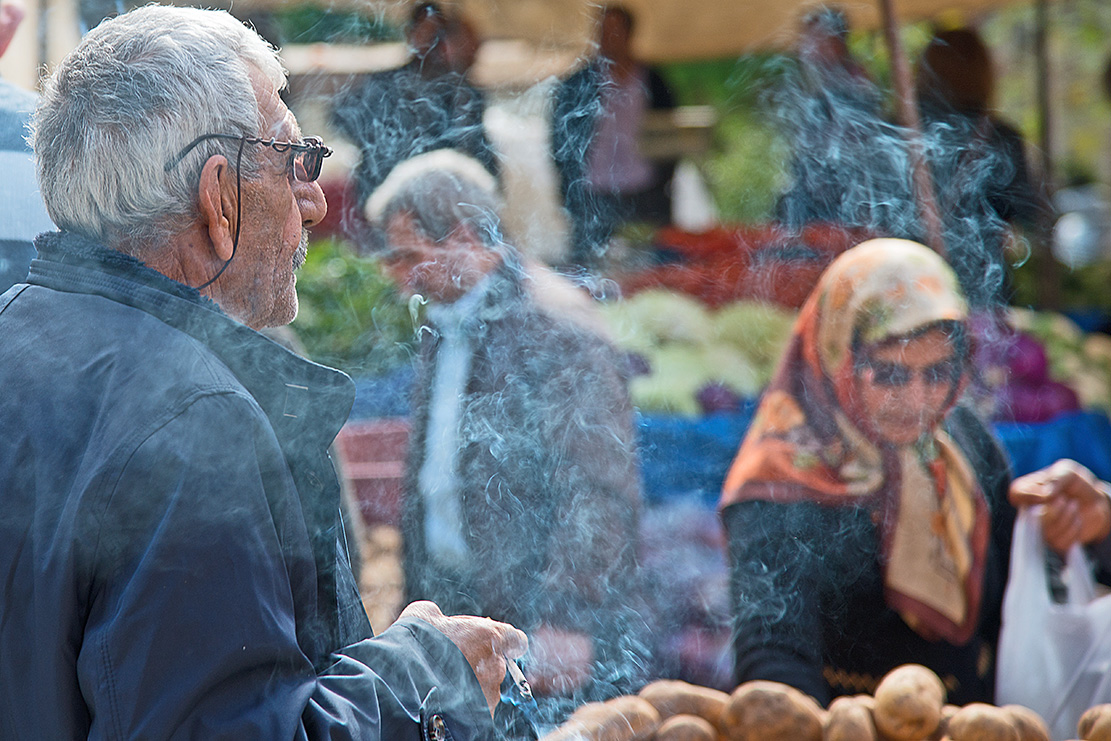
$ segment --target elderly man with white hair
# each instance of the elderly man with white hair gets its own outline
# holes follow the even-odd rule
[[[352,405],[354,384],[343,374],[298,358],[254,330],[290,322],[297,310],[294,272],[305,258],[306,230],[325,216],[326,206],[316,179],[328,147],[302,134],[278,94],[286,79],[273,48],[225,12],[149,6],[102,23],[62,62],[47,84],[32,124],[38,173],[49,214],[62,231],[40,235],[28,278],[0,296],[1,385],[0,404],[0,576],[0,737],[7,739],[313,739],[494,738],[492,715],[508,660],[523,654],[527,639],[513,627],[480,617],[446,617],[431,602],[411,605],[396,624],[374,638],[350,570],[335,472],[327,450]]]
[[[436,150],[400,163],[366,202],[366,216],[386,232],[385,268],[407,292],[428,300],[428,331],[423,331],[409,457],[403,491],[404,564],[408,598],[436,600],[447,613],[474,613],[512,622],[530,635],[525,671],[541,703],[542,718],[555,721],[576,704],[632,690],[646,678],[645,622],[638,607],[636,552],[640,491],[632,410],[621,361],[611,346],[581,324],[539,304],[531,289],[534,272],[522,267],[517,251],[502,239],[499,227],[501,200],[495,179],[476,161],[454,150]]]

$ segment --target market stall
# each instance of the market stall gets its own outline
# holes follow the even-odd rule
[[[731,691],[727,575],[715,505],[722,479],[750,421],[753,404],[767,382],[794,314],[825,267],[841,252],[870,235],[863,231],[817,224],[796,232],[773,226],[724,227],[700,232],[667,227],[652,235],[650,265],[619,266],[604,277],[620,286],[622,299],[602,307],[616,344],[627,353],[633,377],[631,390],[640,415],[641,470],[645,495],[642,558],[646,578],[660,585],[684,584],[689,587],[680,599],[661,587],[661,604],[654,605],[659,622],[659,655],[668,676]],[[1037,469],[1065,455],[1076,458],[1104,478],[1111,477],[1111,429],[1105,412],[1111,405],[1111,390],[1096,377],[1111,378],[1111,364],[1099,338],[1087,339],[1059,321],[1041,339],[1066,335],[1075,346],[1068,359],[1054,348],[1042,347],[1043,361],[1025,361],[1026,371],[1011,374],[1031,395],[1030,409],[1013,418],[1000,414],[993,425],[1016,474]],[[373,524],[396,525],[408,424],[403,401],[387,413],[373,403],[396,399],[365,382],[355,414],[338,441],[347,474],[365,518]],[[1015,315],[1012,328],[1034,339],[1049,321]],[[1061,396],[1039,408],[1051,383],[1070,388],[1071,397]],[[1004,408],[1014,417],[1015,404],[1013,395]],[[404,387],[394,376],[389,385]]]

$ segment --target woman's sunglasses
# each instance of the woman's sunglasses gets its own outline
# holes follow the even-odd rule
[[[910,384],[916,374],[926,386],[950,385],[958,379],[962,371],[961,363],[953,358],[922,368],[912,368],[903,364],[866,359],[861,366],[861,370],[866,369],[871,371],[870,380],[874,385],[892,388],[901,388]]]

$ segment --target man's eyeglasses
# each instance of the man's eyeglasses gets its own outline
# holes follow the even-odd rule
[[[195,289],[199,291],[214,283],[225,271],[237,252],[242,222],[241,165],[244,146],[248,143],[257,144],[270,147],[279,152],[294,152],[291,162],[295,179],[304,182],[313,182],[319,177],[324,157],[332,155],[332,150],[317,137],[307,137],[300,142],[280,141],[240,135],[220,134],[205,134],[195,139],[166,164],[165,169],[168,172],[178,165],[195,147],[204,141],[218,138],[239,141],[236,162],[236,224],[231,254],[217,273],[210,279]]]
[[[327,147],[319,137],[306,137],[301,142],[279,141],[274,138],[266,139],[255,137],[226,134],[205,134],[195,139],[166,164],[165,168],[168,172],[178,165],[190,152],[203,142],[210,139],[225,139],[267,146],[281,153],[292,151],[294,154],[292,160],[293,171],[296,179],[303,182],[313,182],[319,177],[324,159],[333,153],[331,148]],[[242,153],[242,145],[239,151],[240,158]]]
[[[958,379],[962,371],[961,364],[953,359],[948,359],[932,365],[916,369],[902,364],[866,359],[861,366],[861,370],[867,370],[871,372],[870,382],[875,385],[891,388],[901,388],[907,386],[916,374],[928,386],[950,385]]]

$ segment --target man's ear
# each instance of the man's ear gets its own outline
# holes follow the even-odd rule
[[[234,243],[234,236],[236,225],[236,191],[233,174],[225,157],[215,154],[207,160],[202,169],[198,187],[198,200],[201,221],[205,226],[217,257],[223,261],[231,260]]]

